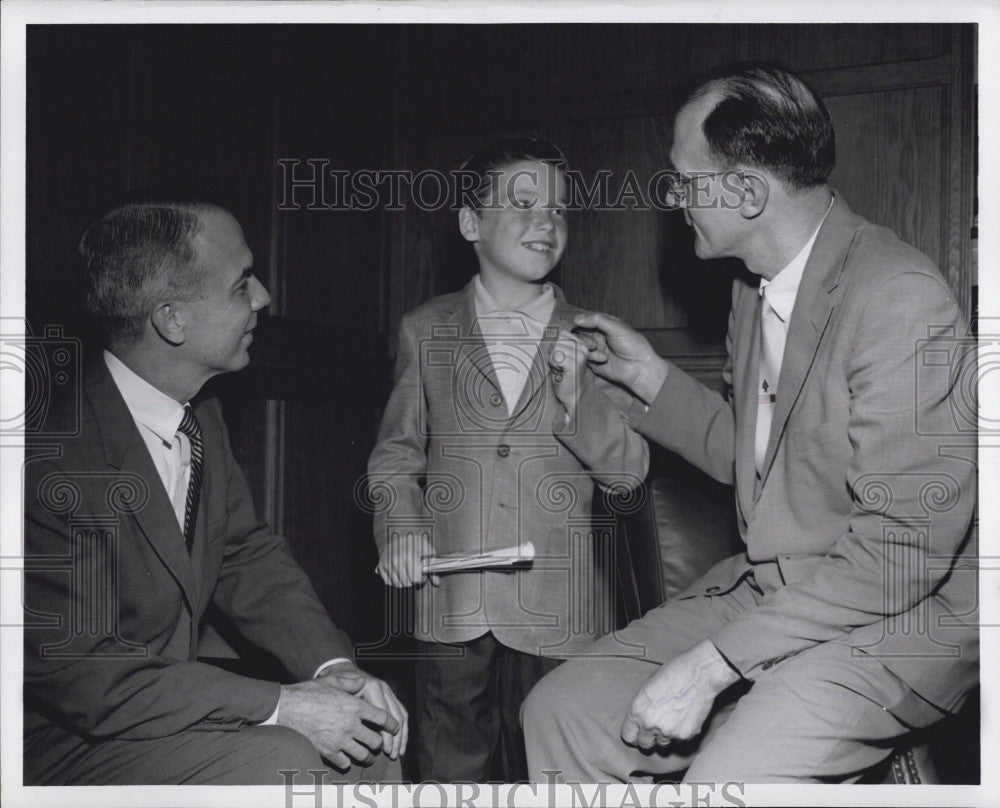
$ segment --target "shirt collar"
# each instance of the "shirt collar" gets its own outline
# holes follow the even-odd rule
[[[555,301],[554,289],[550,283],[544,283],[540,295],[518,307],[515,311],[543,324],[548,324]],[[510,311],[501,307],[486,288],[477,273],[473,282],[475,300],[477,313],[481,316],[497,314]]]
[[[780,271],[770,281],[762,277],[760,281],[759,293],[764,297],[766,289],[766,300],[783,322],[788,323],[790,319],[806,264],[819,232],[833,204],[832,198],[826,212],[809,239],[797,255]]]
[[[103,353],[104,360],[134,420],[156,434],[165,443],[173,445],[174,438],[184,414],[184,407],[132,371],[112,353],[106,350]]]

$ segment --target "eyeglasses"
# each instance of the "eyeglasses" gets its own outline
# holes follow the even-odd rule
[[[742,184],[744,176],[742,171],[731,169],[713,172],[691,172],[687,174],[682,174],[677,171],[672,171],[666,174],[668,204],[672,206],[701,206],[704,202],[706,207],[718,207],[718,204],[711,204],[714,196],[707,186],[707,182],[703,182],[720,176],[735,175]],[[704,195],[703,199],[699,198],[696,205],[692,192],[699,193],[699,196]]]

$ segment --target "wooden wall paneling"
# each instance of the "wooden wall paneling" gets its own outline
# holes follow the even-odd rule
[[[281,32],[285,82],[280,100],[281,128],[280,159],[301,161],[297,175],[302,178],[313,174],[307,160],[323,161],[327,172],[375,171],[387,167],[391,153],[391,96],[386,92],[390,79],[384,57],[385,26],[346,25],[320,27],[285,27]],[[296,318],[314,322],[332,322],[377,334],[384,318],[382,294],[384,266],[385,215],[379,207],[365,211],[341,196],[341,184],[327,174],[323,202],[331,207],[324,210],[307,210],[310,194],[300,188],[296,193],[299,210],[277,210],[283,231],[287,312]],[[288,170],[280,167],[278,176],[284,179]]]
[[[684,79],[736,58],[738,41],[736,25],[647,23],[635,24],[566,24],[458,25],[411,26],[390,33],[401,69],[392,90],[400,109],[436,111],[528,110],[539,113],[589,109],[594,99],[645,94],[656,105],[658,93]]]
[[[185,186],[217,198],[238,218],[253,254],[256,275],[265,283],[275,277],[272,210],[275,74],[276,53],[271,29],[264,26],[139,26],[128,29],[134,53],[134,91],[130,106],[132,141],[130,152],[131,186]],[[279,414],[261,391],[250,383],[259,344],[251,348],[251,368],[235,375],[215,378],[205,392],[219,394],[226,414],[233,450],[247,478],[256,506],[277,529],[281,527],[280,498],[275,496],[281,473],[281,463],[274,446],[281,437],[274,420]]]
[[[818,72],[806,76],[823,95],[836,125],[838,141],[838,166],[831,179],[859,213],[896,231],[902,238],[922,250],[938,264],[967,317],[971,312],[971,288],[973,280],[971,233],[975,187],[973,168],[975,124],[972,96],[973,27],[969,26],[951,28],[953,52],[926,61]]]
[[[404,210],[393,214],[390,225],[395,235],[390,274],[393,291],[388,330],[391,338],[390,351],[394,351],[399,322],[403,315],[430,298],[446,292],[457,291],[474,273],[475,262],[469,246],[459,235],[457,223],[457,212],[444,207],[424,209],[408,194]],[[416,136],[398,146],[394,154],[403,162],[396,164],[416,178],[424,172],[441,172],[445,174],[458,168],[477,146],[486,141],[474,130],[463,135],[435,138],[415,124],[412,117],[404,126]]]
[[[389,376],[385,340],[336,324],[313,324],[288,318],[275,317],[262,322],[251,368],[233,378],[246,374],[246,388],[282,405],[282,423],[267,427],[280,430],[282,474],[276,480],[282,502],[283,531],[295,555],[309,573],[324,605],[360,631],[351,637],[360,642],[381,630],[382,584],[374,573],[371,518],[354,503],[355,487],[365,472],[367,459],[375,440],[377,409],[387,397]]]
[[[977,191],[976,161],[977,127],[975,100],[977,25],[963,25],[949,29],[949,42],[953,76],[948,92],[945,113],[948,155],[947,160],[952,168],[946,188],[951,214],[946,221],[943,240],[947,258],[941,267],[967,316],[971,318],[978,314],[974,311],[973,288],[978,282],[974,251],[973,232]]]
[[[371,402],[341,393],[321,402],[296,401],[288,402],[285,439],[290,459],[286,466],[285,520],[297,559],[308,572],[322,601],[356,643],[377,638],[381,631],[384,587],[374,571],[378,558],[372,534],[371,517],[358,507],[353,497],[356,485],[363,476],[371,446]]]
[[[815,71],[803,71],[802,75],[824,98],[860,92],[878,92],[925,86],[948,85],[953,79],[954,63],[950,55],[944,54],[930,59],[911,62],[902,62],[859,66],[851,64],[837,68]]]
[[[409,279],[421,276],[412,269],[412,256],[408,245],[412,228],[410,224],[411,216],[405,211],[393,213],[386,217],[387,273],[383,282],[382,295],[387,304],[380,325],[380,331],[386,335],[390,355],[394,356],[399,323],[402,317],[410,308],[410,300],[419,296],[409,291]],[[405,130],[399,105],[393,103],[391,130],[394,134],[392,140],[392,168],[402,170],[410,166],[408,139],[403,136]]]
[[[658,169],[666,167],[670,140],[666,118],[636,116],[552,127],[550,136],[569,155],[572,168],[581,172],[582,184],[598,185],[602,172],[610,172],[606,186],[608,191],[598,203],[570,213],[569,242],[557,275],[570,301],[582,307],[604,309],[624,318],[638,327],[652,327],[685,322],[677,304],[651,291],[659,288],[660,260],[663,247],[663,229],[650,225],[650,218],[659,219],[663,214],[647,208],[649,184]]]
[[[42,333],[45,325],[62,325],[66,335],[86,338],[88,350],[96,348],[96,336],[85,329],[79,289],[73,269],[76,247],[86,226],[97,217],[109,201],[128,187],[130,126],[128,111],[133,53],[126,38],[109,26],[87,26],[84,38],[78,26],[28,25],[26,41],[26,297],[27,315],[35,333]]]
[[[132,185],[188,186],[219,196],[241,223],[258,266],[265,265],[270,255],[271,219],[273,106],[275,87],[273,41],[267,26],[153,25],[130,28],[137,53],[133,113]]]
[[[283,193],[278,161],[282,155],[282,119],[277,78],[288,74],[286,50],[276,36],[272,44],[270,61],[276,81],[271,99],[271,198],[269,222],[269,251],[266,272],[266,283],[272,297],[264,324],[285,313],[287,304],[286,272],[283,263],[284,245],[287,241],[287,223],[279,216],[278,205]],[[283,398],[267,398],[257,406],[256,423],[263,426],[263,439],[257,444],[263,447],[262,468],[263,483],[258,506],[273,529],[282,535],[286,533],[284,504],[286,456],[285,445],[287,407]]]
[[[354,495],[375,439],[378,412],[388,394],[389,372],[384,328],[387,290],[386,213],[379,208],[371,211],[346,210],[329,180],[316,199],[340,209],[308,210],[310,194],[296,191],[298,209],[283,210],[276,207],[285,196],[285,171],[276,160],[300,160],[300,169],[311,172],[306,160],[326,161],[325,171],[375,170],[386,167],[391,149],[392,97],[384,92],[393,64],[382,61],[384,26],[283,27],[277,32],[279,92],[275,109],[273,218],[282,298],[278,312],[265,326],[266,350],[255,357],[259,379],[277,413],[267,428],[277,449],[271,462],[283,469],[275,496],[280,500],[283,528],[296,556],[311,577],[322,601],[357,643],[381,636],[385,587],[373,571],[377,561],[370,516],[355,504]]]
[[[948,167],[944,157],[945,134],[942,130],[942,91],[939,86],[870,93],[862,90],[854,94],[826,98],[837,132],[838,164],[831,178],[832,185],[842,192],[853,209],[870,220],[891,228],[904,240],[915,245],[942,266],[941,222],[943,212],[943,178],[947,176]]]
[[[926,23],[903,24],[899,23],[802,23],[798,24],[756,24],[739,26],[740,36],[745,43],[740,58],[778,62],[796,72],[803,72],[841,68],[847,65],[866,66],[930,59],[947,53],[950,30],[948,24]]]

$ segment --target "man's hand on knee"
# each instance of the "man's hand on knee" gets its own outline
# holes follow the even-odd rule
[[[276,723],[294,729],[309,738],[322,756],[339,768],[346,769],[352,762],[369,766],[383,746],[383,731],[395,736],[400,730],[399,722],[386,710],[373,704],[359,696],[364,686],[358,689],[359,695],[353,695],[341,687],[343,677],[321,677],[281,688]]]
[[[408,713],[391,689],[384,681],[360,669],[352,662],[344,661],[329,668],[321,675],[337,687],[361,698],[370,704],[383,710],[396,720],[399,728],[394,732],[386,728],[381,730],[382,750],[393,760],[405,753],[408,737]]]
[[[632,701],[622,727],[621,736],[625,743],[646,750],[665,745],[677,740],[688,740],[699,734],[717,695],[740,679],[740,675],[732,668],[711,642],[706,640],[664,665],[645,682]]]

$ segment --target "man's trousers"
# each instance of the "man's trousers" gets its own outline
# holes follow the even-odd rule
[[[76,736],[57,730],[26,740],[24,751],[24,785],[286,785],[290,782],[305,787],[318,783],[399,782],[402,778],[399,760],[392,761],[383,753],[378,754],[370,767],[353,766],[346,772],[339,771],[324,762],[311,742],[304,735],[287,727],[247,725],[232,731],[188,731],[164,738],[141,740],[114,739],[85,744]],[[39,767],[40,747],[46,747],[43,759],[59,761],[44,770]]]
[[[642,780],[650,776],[686,772],[685,779],[692,782],[837,782],[854,780],[890,755],[897,740],[910,729],[926,726],[945,715],[918,695],[873,656],[853,653],[850,646],[836,642],[822,643],[778,663],[751,682],[742,681],[719,696],[699,738],[648,752],[624,744],[619,734],[631,701],[643,683],[663,664],[708,638],[736,615],[757,605],[764,596],[750,575],[728,593],[671,601],[590,647],[583,657],[569,660],[544,678],[531,692],[522,709],[530,777],[537,782],[621,782]]]

